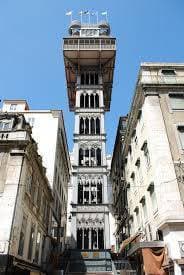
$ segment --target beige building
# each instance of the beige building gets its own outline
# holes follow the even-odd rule
[[[165,247],[165,255],[168,261],[162,264],[165,269],[170,271],[170,274],[184,274],[184,202],[184,94],[184,64],[152,63],[143,63],[141,66],[135,92],[128,119],[123,152],[123,160],[125,173],[129,214],[129,226],[131,239],[121,245],[123,250],[126,245],[134,240],[135,244],[132,243],[128,253],[128,257],[137,256],[137,261],[140,250],[143,253],[144,265],[146,267],[147,261],[144,254],[145,248],[160,249]],[[143,274],[140,269],[138,274]],[[141,262],[140,257],[139,268]]]
[[[127,209],[128,209],[127,202],[127,191],[125,181],[123,165],[123,155],[124,137],[126,129],[126,126],[127,116],[123,116],[125,117],[120,117],[119,120],[115,142],[112,159],[110,173],[110,180],[112,184],[113,202],[113,209],[115,220],[116,225],[114,234],[115,236],[116,241],[115,250],[118,251],[123,240],[125,240],[128,236],[129,235],[127,223],[128,212]]]
[[[67,242],[66,237],[67,211],[68,190],[68,186],[70,175],[70,164],[67,141],[65,130],[63,114],[61,110],[31,110],[25,100],[3,100],[2,112],[16,112],[20,113],[24,115],[27,122],[29,122],[32,127],[32,134],[38,146],[38,153],[42,156],[43,164],[46,169],[46,175],[53,193],[54,200],[52,210],[53,208],[52,226],[53,232],[53,236],[57,239],[59,247],[58,248],[59,251],[64,251]]]
[[[40,274],[40,270],[44,272],[44,263],[46,269],[46,259],[50,255],[51,243],[51,206],[53,198],[51,190],[45,173],[45,169],[42,164],[42,159],[37,150],[37,146],[31,135],[31,129],[29,125],[22,114],[4,113],[0,113],[0,221],[0,274],[30,274],[30,272],[35,272],[35,274]]]

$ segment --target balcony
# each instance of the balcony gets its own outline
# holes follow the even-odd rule
[[[70,39],[65,38],[64,41],[63,50],[79,50],[77,51],[84,50],[114,50],[112,51],[116,50],[115,38],[114,40],[113,38],[107,39],[74,39],[68,38]]]

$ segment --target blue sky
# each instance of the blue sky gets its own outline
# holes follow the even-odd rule
[[[184,62],[184,0],[25,0],[0,0],[0,95],[0,99],[14,99],[19,98],[26,99],[32,109],[63,109],[68,140],[70,151],[73,147],[72,136],[74,122],[73,116],[69,111],[66,90],[64,70],[61,47],[62,37],[67,35],[67,29],[69,22],[69,18],[65,16],[65,12],[72,9],[74,13],[74,18],[78,18],[78,12],[83,9],[102,11],[107,10],[109,13],[109,20],[112,30],[112,35],[116,37],[118,47],[111,110],[106,116],[106,126],[108,138],[107,145],[107,152],[112,153],[119,116],[127,114],[133,94],[140,63],[145,61],[178,62]]]

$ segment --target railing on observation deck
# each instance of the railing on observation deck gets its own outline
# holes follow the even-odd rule
[[[74,39],[68,38],[70,39],[64,39],[64,43],[63,48],[65,50],[116,50],[116,46],[115,41],[114,39],[78,39]]]

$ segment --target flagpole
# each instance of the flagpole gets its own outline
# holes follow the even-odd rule
[[[108,23],[108,15],[106,11],[106,20]]]
[[[82,18],[83,12],[81,10],[80,14],[81,20],[81,26],[82,24],[82,20],[83,22]]]

